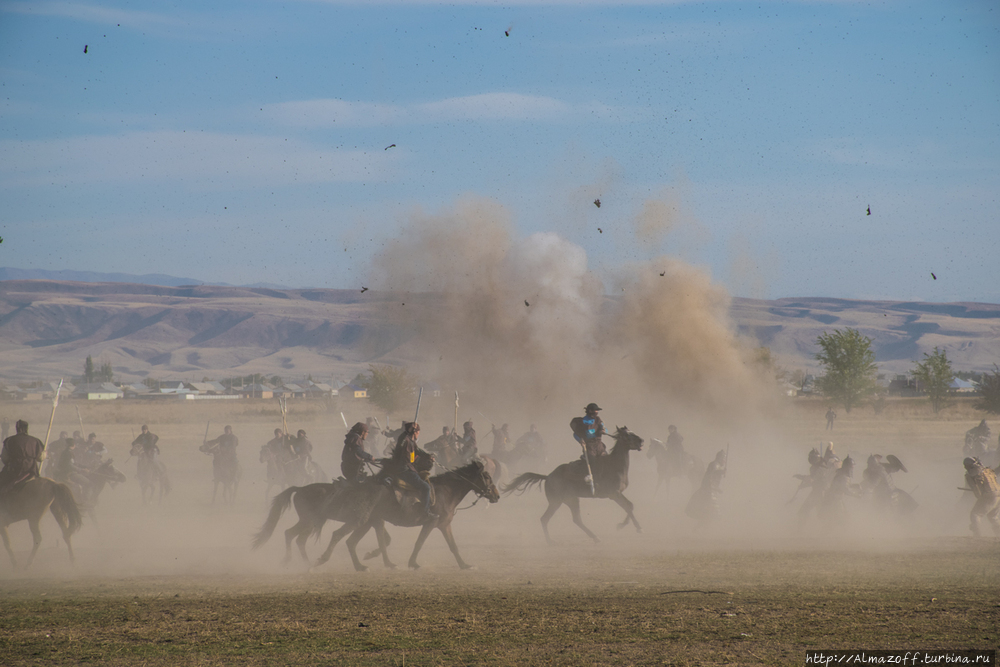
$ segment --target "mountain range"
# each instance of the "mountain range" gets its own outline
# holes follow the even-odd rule
[[[25,279],[0,281],[0,377],[10,380],[45,379],[81,374],[85,358],[90,354],[99,365],[110,362],[119,378],[130,381],[152,376],[162,379],[198,380],[254,373],[296,378],[311,374],[318,380],[347,381],[372,363],[417,364],[424,362],[407,343],[409,335],[386,316],[385,300],[396,300],[399,295],[368,290],[301,289],[195,284],[177,285]],[[851,327],[871,338],[881,372],[904,373],[936,347],[945,349],[956,370],[990,371],[1000,360],[1000,304],[872,301],[804,297],[767,300],[733,298],[730,310],[731,328],[750,345],[768,346],[782,367],[816,372],[817,337],[825,331]],[[442,300],[431,293],[406,297],[415,306],[433,307]]]

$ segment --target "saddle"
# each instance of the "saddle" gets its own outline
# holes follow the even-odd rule
[[[398,503],[402,506],[405,507],[419,504],[418,494],[419,490],[402,480],[393,478],[392,490]],[[436,501],[436,496],[434,484],[430,484],[430,502],[432,507]],[[419,474],[425,481],[429,483],[430,471],[421,471]]]

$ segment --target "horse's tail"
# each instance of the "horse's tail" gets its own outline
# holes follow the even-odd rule
[[[273,533],[281,517],[291,504],[293,495],[299,490],[299,487],[292,486],[277,495],[272,501],[271,509],[267,518],[261,529],[253,538],[251,542],[251,546],[254,551],[267,542]]]
[[[504,486],[502,490],[506,495],[516,491],[524,492],[532,486],[536,484],[540,484],[546,481],[547,476],[531,472],[526,472],[513,479],[510,483]]]
[[[67,535],[72,535],[82,527],[82,516],[78,505],[69,487],[62,483],[53,483],[53,487],[54,500],[50,509],[55,517],[58,519],[60,514],[66,518],[68,526],[67,531]]]

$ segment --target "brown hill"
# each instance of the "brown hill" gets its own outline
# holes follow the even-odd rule
[[[277,289],[207,286],[168,287],[133,284],[25,280],[0,282],[0,376],[13,380],[78,375],[88,354],[100,363],[110,362],[121,379],[134,380],[149,376],[194,380],[257,372],[291,378],[312,374],[316,379],[348,380],[371,363],[420,363],[407,344],[410,335],[391,316],[391,306],[432,308],[441,303],[435,295],[406,296],[374,291],[303,289]],[[936,346],[946,349],[956,369],[985,370],[1000,360],[1000,305],[963,303],[945,304],[861,301],[814,298],[798,298],[773,301],[734,299],[731,310],[734,330],[771,348],[785,367],[814,369],[815,338],[824,331],[851,326],[872,337],[880,367],[887,372],[904,372]]]

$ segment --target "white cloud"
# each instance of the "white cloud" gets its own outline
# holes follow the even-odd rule
[[[187,26],[188,22],[175,16],[150,12],[117,9],[94,5],[66,2],[9,2],[3,4],[0,10],[13,13],[63,17],[107,25],[124,23],[131,27],[180,27]]]
[[[455,120],[530,120],[553,119],[563,117],[571,111],[571,107],[565,103],[552,98],[511,93],[489,93],[477,95],[451,98],[417,105],[414,110],[428,122]]]
[[[0,140],[0,184],[7,186],[172,180],[193,181],[200,187],[213,188],[237,182],[241,185],[335,182],[353,182],[385,180],[396,157],[378,152],[323,150],[299,141],[269,136],[232,135],[204,132],[152,131],[110,136],[86,136],[63,139],[23,141]]]
[[[334,99],[302,100],[269,105],[264,109],[276,122],[302,127],[362,127],[459,121],[527,121],[562,120],[573,115],[606,117],[613,112],[613,108],[598,104],[574,106],[554,98],[513,93],[487,93],[407,105],[391,105]]]

